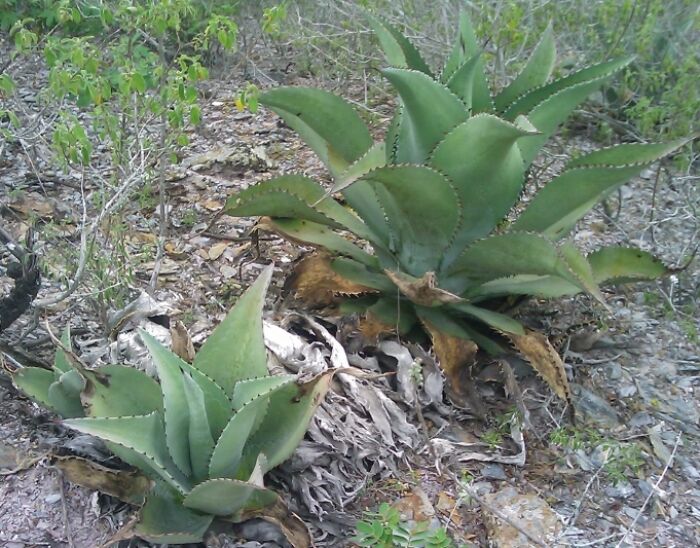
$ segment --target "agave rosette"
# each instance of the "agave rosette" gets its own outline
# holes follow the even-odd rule
[[[324,90],[301,87],[277,87],[262,95],[259,102],[277,113],[318,155],[334,178],[330,189],[303,175],[284,175],[258,184],[229,197],[224,211],[233,216],[264,216],[264,225],[287,238],[325,250],[324,261],[313,259],[315,273],[301,263],[295,282],[303,286],[304,276],[323,277],[318,265],[326,269],[328,281],[340,276],[353,286],[347,309],[364,310],[370,319],[406,332],[420,324],[430,333],[443,367],[453,381],[474,353],[445,351],[445,340],[471,341],[492,355],[504,352],[504,337],[525,354],[544,377],[564,377],[555,390],[564,398],[569,394],[565,375],[546,338],[537,337],[507,313],[511,296],[557,297],[586,291],[602,302],[601,285],[621,281],[652,280],[668,272],[662,263],[644,250],[609,246],[585,256],[567,238],[576,224],[591,208],[648,165],[680,148],[687,140],[656,144],[625,144],[595,151],[570,161],[565,170],[538,191],[512,223],[508,215],[518,205],[527,172],[539,151],[570,113],[609,78],[629,64],[632,58],[613,59],[550,81],[556,55],[551,28],[547,28],[518,77],[494,96],[486,82],[483,60],[469,18],[462,13],[456,44],[439,75],[434,75],[417,50],[395,27],[377,17],[369,17],[391,67],[381,71],[398,95],[400,102],[383,141],[374,143],[367,127],[348,102]]]

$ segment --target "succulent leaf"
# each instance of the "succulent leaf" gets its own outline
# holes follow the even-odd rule
[[[139,519],[134,530],[138,536],[152,543],[178,544],[202,542],[204,535],[214,519],[213,515],[202,514],[186,508],[165,488],[161,487],[150,494],[140,512]]]
[[[453,49],[445,65],[442,76],[442,81],[447,83],[454,74],[468,59],[480,53],[482,49],[478,44],[471,20],[466,11],[461,11],[459,21],[459,33]],[[489,87],[486,78],[483,58],[478,58],[474,71],[472,98],[472,112],[489,112],[493,110],[493,103]]]
[[[249,440],[244,450],[244,461],[246,469],[252,471],[260,454],[265,455],[266,461],[260,472],[265,473],[289,458],[302,439],[315,410],[322,400],[329,387],[334,371],[327,371],[308,383],[301,385],[295,383],[283,386],[272,394],[269,399],[267,414],[257,431]]]
[[[204,393],[197,382],[192,379],[187,373],[182,376],[189,416],[187,437],[189,454],[189,460],[191,467],[191,474],[194,482],[202,481],[208,477],[209,463],[215,444],[207,414]]]
[[[449,90],[461,99],[468,112],[472,111],[473,93],[475,74],[480,60],[481,54],[477,53],[467,60],[464,63],[459,69],[455,71],[446,84]]]
[[[309,221],[297,219],[267,219],[262,220],[260,225],[278,233],[291,240],[324,248],[339,255],[347,256],[370,266],[378,265],[377,259],[343,237],[332,231],[328,227]]]
[[[259,101],[280,115],[291,128],[295,130],[316,153],[336,177],[368,150],[372,144],[372,139],[366,126],[352,107],[342,99],[328,92],[312,88],[292,87],[277,87],[261,95]]]
[[[64,352],[61,348],[57,348],[54,359],[54,363],[53,365],[54,369],[63,373],[73,370]],[[70,349],[72,347],[71,343],[70,326],[67,325],[61,337],[61,342],[65,348]]]
[[[347,170],[341,174],[331,188],[330,193],[336,193],[344,190],[364,175],[369,172],[375,169],[386,165],[386,147],[384,142],[377,142],[361,157],[347,168]]]
[[[185,476],[190,476],[192,472],[190,460],[190,446],[188,436],[190,430],[188,400],[185,390],[184,381],[180,365],[183,360],[174,354],[148,333],[142,330],[140,335],[149,351],[157,370],[163,397],[166,441],[169,452],[175,464]]]
[[[201,512],[218,516],[231,516],[243,508],[254,493],[272,502],[277,498],[273,492],[250,483],[226,478],[215,478],[199,484],[192,489],[184,499],[183,503],[185,507]]]
[[[602,82],[631,63],[634,58],[628,56],[614,59],[582,69],[529,92],[516,100],[504,111],[503,116],[509,120],[513,120],[519,115],[526,115],[539,105],[559,92],[575,85],[595,81]]]
[[[96,436],[102,439],[134,451],[150,465],[144,472],[157,475],[171,487],[184,494],[190,489],[190,482],[178,469],[172,459],[166,446],[165,433],[162,415],[156,412],[147,415],[116,417],[82,418],[69,419],[64,422],[67,426],[84,433]]]
[[[436,270],[444,251],[451,241],[458,225],[461,214],[458,196],[452,184],[446,177],[426,166],[408,166],[398,165],[376,169],[363,178],[373,184],[380,198],[387,216],[387,221],[393,234],[398,250],[399,261],[408,273],[419,276],[428,271]]]
[[[431,71],[416,48],[399,30],[383,18],[367,13],[367,18],[378,39],[387,59],[387,61],[391,66],[416,70],[431,76]]]
[[[113,417],[133,415],[145,415],[155,411],[162,412],[163,408],[163,398],[159,384],[152,378],[144,372],[129,366],[110,364],[101,367],[97,370],[99,377],[90,372],[87,381],[87,385],[82,397],[86,406],[86,415],[94,417]]]
[[[403,69],[389,68],[381,71],[400,95],[403,107],[401,121],[398,128],[395,163],[423,164],[432,150],[448,131],[467,119],[468,114],[462,101],[448,89],[422,72]]]
[[[60,410],[55,408],[49,395],[50,386],[55,382],[56,378],[55,372],[37,367],[25,367],[17,370],[12,374],[12,379],[15,386],[20,390],[37,402],[60,414]]]
[[[614,246],[609,246],[591,253],[588,257],[596,282],[602,284],[607,282],[616,283],[623,283],[657,279],[667,274],[669,270],[662,262],[651,254],[639,249]]]
[[[80,395],[84,387],[84,380],[76,370],[70,370],[61,374],[58,380],[52,383],[48,390],[48,396],[53,408],[63,417],[67,418],[82,417],[85,413],[81,403]]]
[[[457,192],[462,208],[462,220],[452,244],[443,261],[443,267],[448,266],[458,253],[469,243],[490,233],[515,203],[522,189],[524,177],[524,167],[517,144],[518,139],[535,134],[491,115],[482,114],[471,118],[448,133],[431,154],[430,164],[449,178]]]
[[[193,366],[183,361],[180,365],[192,378],[198,385],[202,392],[204,397],[204,403],[212,437],[217,440],[233,413],[230,400],[222,388],[215,381]]]
[[[580,287],[558,276],[519,274],[521,275],[508,276],[494,279],[470,289],[464,294],[465,298],[476,301],[480,298],[511,295],[529,295],[548,298],[554,298],[569,295],[575,295],[581,291]]]
[[[258,378],[239,381],[234,388],[232,403],[233,408],[238,411],[244,406],[259,397],[268,395],[282,386],[293,382],[295,378],[293,375],[276,375],[274,376],[266,376]]]
[[[543,86],[550,77],[556,58],[556,51],[551,22],[541,37],[539,42],[532,52],[524,68],[516,78],[498,94],[493,98],[497,111],[503,111],[517,99],[533,89]]]
[[[331,262],[331,266],[334,272],[353,283],[358,284],[367,288],[375,289],[382,292],[388,292],[397,291],[396,287],[385,275],[368,269],[362,264],[350,259],[338,258]]]
[[[525,334],[524,328],[520,323],[509,316],[464,302],[465,303],[458,303],[450,304],[450,308],[457,310],[470,317],[475,318],[495,329],[499,331],[519,335]]]
[[[231,397],[236,381],[267,375],[267,357],[263,337],[261,316],[264,304],[264,297],[272,275],[272,266],[265,268],[258,278],[240,298],[225,319],[217,326],[196,355],[193,366],[206,374],[224,389],[227,396]]]
[[[367,314],[383,324],[391,327],[396,330],[398,334],[403,335],[409,332],[411,328],[415,325],[417,318],[414,308],[411,304],[398,298],[390,298],[388,297],[379,299],[365,310]]]
[[[589,154],[574,161],[572,167],[554,179],[538,192],[525,210],[510,228],[514,231],[537,231],[554,238],[564,237],[588,211],[611,192],[637,174],[647,165],[676,150],[685,144],[687,140],[678,140],[659,146],[658,144],[620,145],[603,152]],[[602,159],[606,163],[600,164],[596,162]]]
[[[263,395],[242,406],[233,416],[217,441],[209,465],[209,478],[236,478],[244,447],[255,426],[259,425],[267,410],[268,397]]]

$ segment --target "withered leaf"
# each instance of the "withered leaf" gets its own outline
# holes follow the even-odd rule
[[[560,398],[569,403],[571,402],[571,393],[563,362],[557,352],[546,337],[540,333],[528,330],[525,335],[507,334],[515,347],[530,363],[536,371],[547,383],[550,387]]]
[[[186,362],[190,363],[194,360],[195,352],[193,344],[189,333],[184,325],[181,321],[177,320],[172,323],[170,330],[172,340],[171,345],[172,351]]]
[[[389,270],[384,270],[385,274],[395,283],[402,293],[408,297],[413,302],[420,305],[430,307],[442,304],[455,303],[463,301],[460,297],[442,289],[436,287],[436,276],[434,272],[427,272],[420,278],[416,278],[403,273]]]
[[[338,274],[332,269],[330,256],[320,253],[315,253],[301,259],[296,265],[294,270],[285,283],[286,288],[293,291],[297,297],[311,307],[321,308],[331,306],[338,302],[337,295],[359,295],[377,293],[374,289],[349,281]]]
[[[464,370],[468,370],[474,363],[478,349],[477,345],[472,341],[449,335],[438,329],[428,322],[423,322],[431,338],[435,354],[443,371],[450,382],[454,390],[462,394],[464,391],[461,385],[461,377]]]
[[[136,472],[110,469],[86,459],[70,456],[72,457],[56,457],[55,463],[63,472],[68,480],[81,486],[108,494],[128,503],[137,504],[143,504],[146,494],[152,489],[152,482],[146,477]]]

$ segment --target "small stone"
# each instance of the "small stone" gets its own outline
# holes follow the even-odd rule
[[[630,483],[626,482],[621,482],[614,486],[610,486],[605,488],[605,493],[606,495],[614,498],[627,499],[635,493],[635,489]]]
[[[53,504],[61,500],[61,495],[57,493],[53,494],[52,494],[45,497],[44,501],[50,504]]]
[[[500,480],[507,480],[508,478],[503,467],[500,464],[491,463],[482,467],[481,472],[484,478]]]

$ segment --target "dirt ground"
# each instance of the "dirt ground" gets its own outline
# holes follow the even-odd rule
[[[358,382],[342,379],[327,398],[296,456],[269,477],[311,529],[319,546],[347,545],[356,519],[382,501],[396,503],[407,519],[445,525],[461,546],[527,546],[533,543],[496,519],[499,508],[547,546],[700,546],[700,364],[698,310],[700,275],[696,260],[690,267],[658,283],[605,289],[610,314],[584,297],[532,304],[522,312],[527,324],[544,330],[559,341],[575,391],[577,423],[572,424],[564,407],[525,366],[517,372],[529,421],[515,427],[509,420],[516,402],[497,377],[485,370],[477,385],[489,413],[485,422],[423,392],[423,421],[403,397],[401,386],[383,379]],[[275,262],[275,286],[270,290],[267,320],[303,337],[307,362],[314,347],[328,359],[330,344],[313,325],[293,315],[282,294],[283,279],[302,250],[268,234],[253,243],[249,234],[255,220],[215,216],[230,192],[278,174],[295,172],[329,179],[315,157],[271,112],[239,113],[233,105],[240,74],[207,83],[204,124],[190,135],[191,145],[172,171],[167,186],[171,220],[158,289],[150,306],[183,321],[198,344],[266,263]],[[24,398],[0,375],[0,546],[97,547],[107,542],[133,516],[133,509],[112,499],[70,484],[52,463],[55,455],[69,453],[100,459],[107,458],[99,445],[66,431],[57,418]],[[670,264],[683,265],[697,243],[699,195],[696,178],[658,174],[653,168],[622,190],[609,204],[610,215],[598,207],[577,230],[576,243],[585,250],[616,241],[656,250]],[[76,241],[74,216],[81,202],[73,174],[59,172],[48,163],[41,143],[29,149],[10,142],[0,160],[0,195],[5,226],[19,236],[31,213],[47,222],[61,217],[69,230],[42,249],[45,256]],[[115,340],[107,340],[90,302],[92,287],[83,287],[78,295],[47,315],[56,331],[69,322],[76,336],[77,352],[92,365],[106,361],[116,352],[127,360],[136,320]],[[144,285],[151,273],[153,257],[142,259],[144,248],[153,244],[159,221],[156,202],[136,199],[120,213],[128,228],[122,242],[135,261],[134,289]],[[367,348],[356,341],[345,349],[348,361],[357,367],[397,370],[421,350],[399,344]],[[43,327],[26,314],[4,336],[5,344],[41,360],[49,361],[52,350]],[[279,546],[282,541],[269,527],[252,523],[210,537],[209,546]],[[41,72],[26,72],[19,88],[28,109],[34,109],[42,82]],[[557,142],[547,150],[545,179],[562,165]],[[595,147],[581,130],[573,139],[577,148]],[[361,84],[349,83],[340,92],[363,97]],[[390,109],[381,105],[372,108],[380,127]],[[59,286],[47,276],[40,296],[54,293]],[[299,75],[289,74],[288,83],[310,83]],[[332,334],[339,324],[332,318],[324,324]],[[142,541],[130,540],[120,546],[147,546]]]

